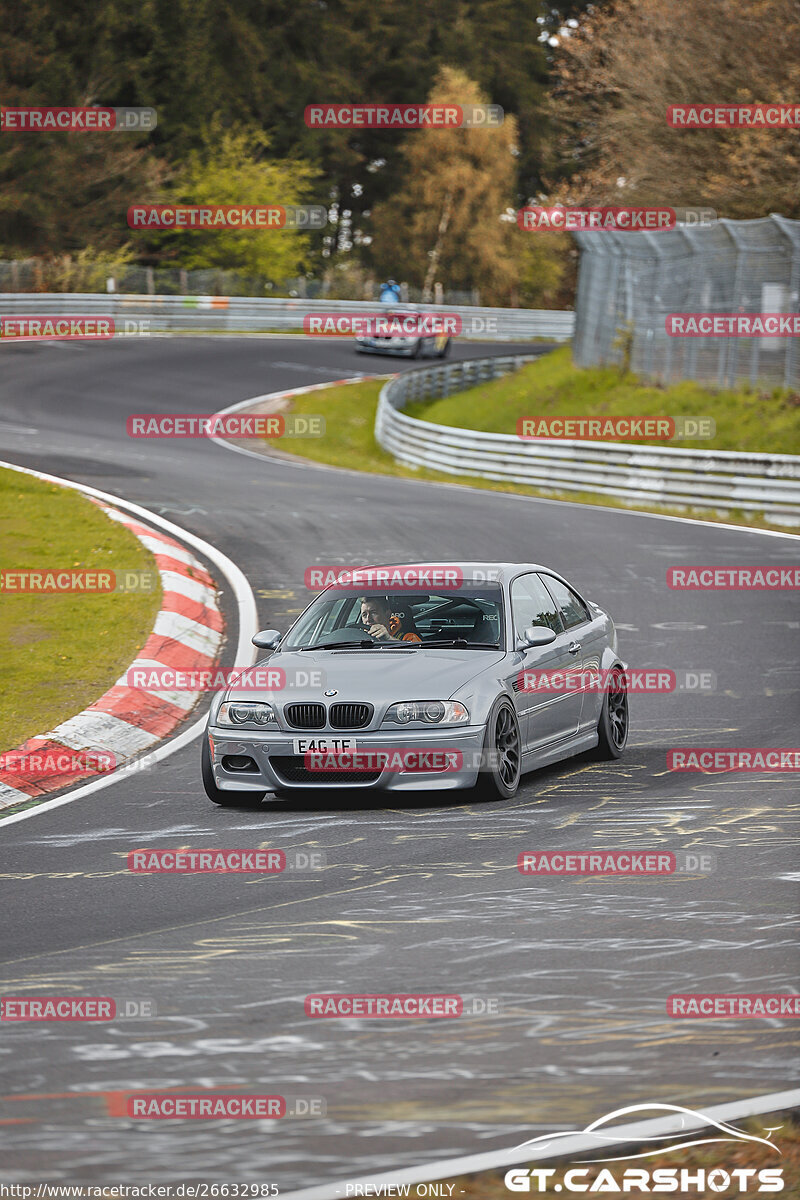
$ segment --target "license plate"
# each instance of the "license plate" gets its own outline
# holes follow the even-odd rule
[[[320,737],[300,738],[293,739],[293,751],[295,755],[303,755],[310,752],[335,753],[346,751],[353,751],[357,749],[357,739],[350,737],[332,737],[325,735]]]

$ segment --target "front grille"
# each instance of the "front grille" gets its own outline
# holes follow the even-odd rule
[[[335,703],[330,706],[329,719],[332,728],[341,729],[355,729],[362,728],[368,725],[375,710],[371,704],[363,703]]]
[[[380,777],[381,771],[337,771],[310,770],[304,764],[304,756],[270,756],[269,761],[277,776],[286,782],[299,784],[336,783],[342,785],[374,783]]]
[[[318,729],[324,727],[326,718],[325,707],[322,703],[299,703],[287,705],[283,711],[288,725],[298,729]]]

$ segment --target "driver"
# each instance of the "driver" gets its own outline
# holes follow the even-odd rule
[[[408,621],[403,613],[393,612],[389,597],[362,597],[360,601],[361,609],[361,622],[368,631],[370,636],[380,641],[421,642],[421,637],[413,630],[408,628]]]

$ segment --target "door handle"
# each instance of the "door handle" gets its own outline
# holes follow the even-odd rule
[[[572,641],[568,648],[569,653],[574,655],[578,653],[581,649],[581,643]]]

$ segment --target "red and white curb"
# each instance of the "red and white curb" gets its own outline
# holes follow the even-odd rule
[[[18,750],[4,752],[15,759],[29,756],[33,762],[0,770],[0,810],[23,803],[97,774],[86,761],[86,753],[111,755],[116,769],[161,740],[186,718],[203,694],[199,691],[159,691],[129,687],[127,674],[135,668],[206,671],[215,667],[223,641],[224,625],[213,579],[198,559],[179,542],[126,513],[90,496],[107,517],[127,527],[153,555],[161,578],[163,594],[162,605],[149,638],[126,672],[108,691],[86,709],[47,732],[27,740]]]

